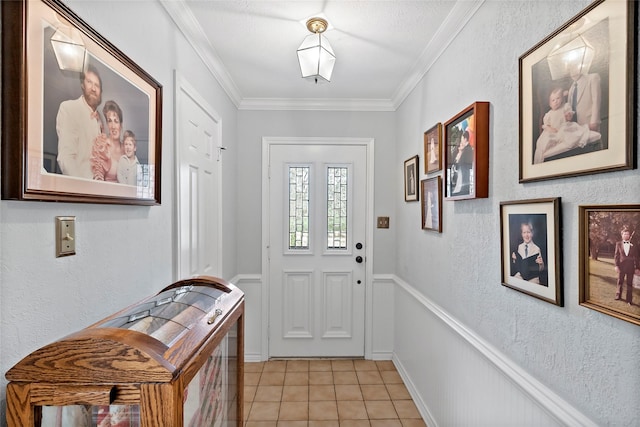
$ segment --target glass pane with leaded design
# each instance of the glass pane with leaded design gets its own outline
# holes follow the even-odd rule
[[[309,249],[309,186],[310,168],[307,166],[290,166],[289,172],[289,249]]]
[[[344,167],[327,167],[327,249],[347,249],[347,231],[348,179],[348,168]]]

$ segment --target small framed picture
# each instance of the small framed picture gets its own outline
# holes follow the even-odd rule
[[[600,312],[640,326],[640,205],[599,205],[597,206],[579,206],[579,304]]]
[[[430,173],[440,171],[442,168],[442,158],[441,154],[442,138],[442,123],[437,123],[437,124],[424,133],[424,163],[425,173],[429,174]]]
[[[542,199],[500,202],[500,208],[502,281],[503,285],[559,306],[563,306],[562,274],[561,261],[560,232],[561,205],[560,198],[547,198]]]
[[[449,200],[484,198],[488,197],[488,171],[489,149],[489,102],[477,102],[463,110],[454,117],[444,124],[445,134],[445,144],[444,149],[446,169],[445,178],[445,196]]]
[[[422,206],[422,229],[442,233],[442,191],[441,176],[435,176],[437,177],[421,180]]]
[[[592,2],[582,11],[519,58],[519,133],[520,154],[519,182],[525,182],[633,168],[636,121],[635,79],[636,55],[635,41],[637,30],[636,13],[637,1],[597,0]]]
[[[408,159],[404,163],[404,193],[405,201],[419,201],[419,196],[418,186],[419,168],[418,155],[417,155]]]

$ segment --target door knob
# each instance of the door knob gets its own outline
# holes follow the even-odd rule
[[[362,243],[357,243],[356,245],[356,249],[358,249],[358,250],[362,249],[363,246]]]
[[[357,263],[361,263],[363,262],[363,258],[361,256],[357,256],[355,259]]]

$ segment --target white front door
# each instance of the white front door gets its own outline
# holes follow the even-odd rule
[[[274,357],[313,357],[364,356],[364,335],[366,267],[367,153],[367,145],[307,143],[303,144],[273,144],[269,146],[269,274],[269,356]]]
[[[221,255],[220,242],[221,221],[220,167],[219,148],[221,144],[221,121],[217,115],[188,83],[176,75],[176,153],[178,166],[177,199],[178,208],[177,233],[178,247],[176,256],[177,280],[200,275],[220,276]]]

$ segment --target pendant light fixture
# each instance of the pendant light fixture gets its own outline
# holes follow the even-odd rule
[[[60,26],[50,38],[53,50],[60,70],[68,71],[83,72],[87,60],[87,51],[79,31],[67,26]]]
[[[328,26],[327,20],[317,17],[309,19],[306,24],[307,28],[312,34],[307,36],[303,41],[297,51],[302,77],[308,79],[315,81],[317,84],[319,79],[329,82],[334,68],[336,58],[329,42],[323,34]]]

